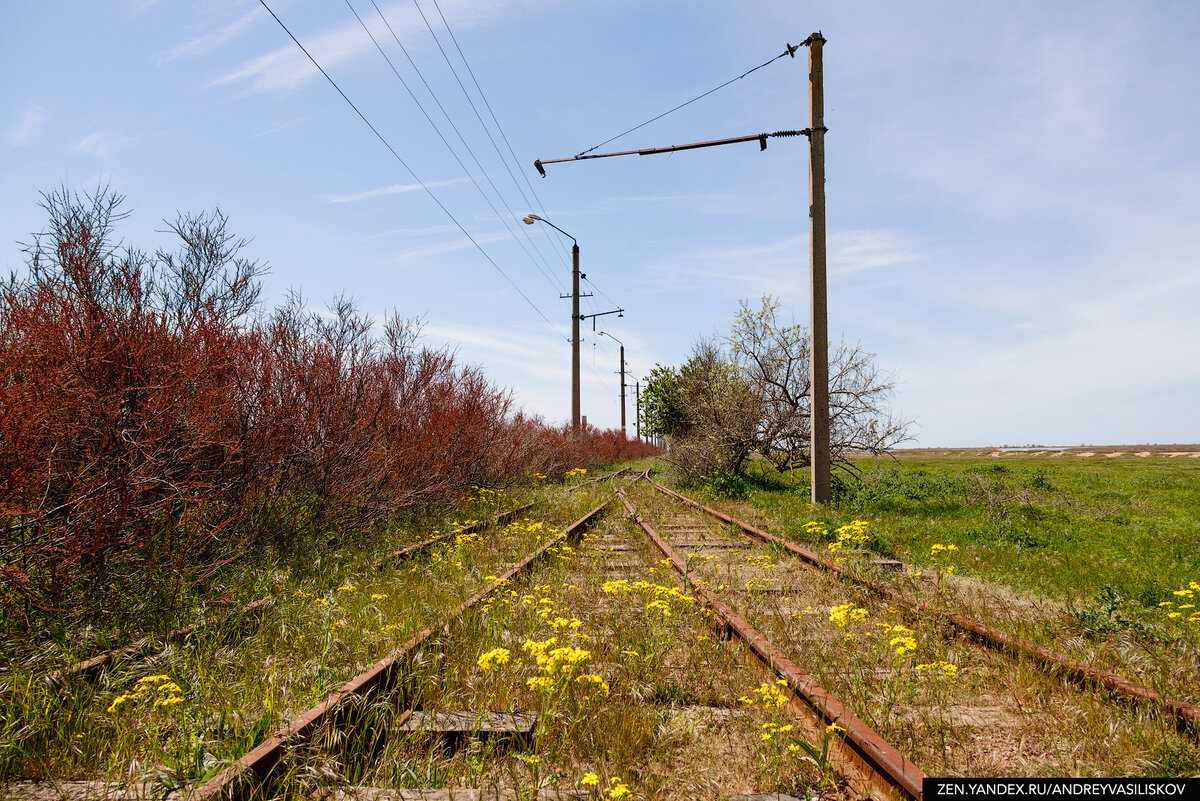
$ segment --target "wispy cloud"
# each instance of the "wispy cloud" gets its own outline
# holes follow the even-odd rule
[[[319,73],[306,56],[290,43],[251,60],[212,81],[209,86],[233,85],[242,87],[245,94],[279,93],[286,94],[294,92]],[[357,21],[353,20],[321,33],[309,33],[293,29],[295,34],[318,62],[327,70],[336,68],[369,52],[374,52],[374,46]],[[483,24],[499,15],[509,13],[512,6],[529,0],[463,0],[459,2],[443,2],[440,7],[452,24],[459,29]],[[394,3],[381,9],[391,27],[402,40],[418,40],[425,32],[425,26],[417,12],[408,3]],[[381,41],[389,41],[392,35],[376,14],[363,14],[363,19],[375,37]]]
[[[74,151],[87,154],[99,159],[108,159],[116,149],[132,140],[115,131],[109,130],[101,130],[87,135],[73,146]]]
[[[861,271],[881,268],[916,260],[919,253],[901,232],[891,229],[859,229],[831,233],[829,237],[828,265],[830,272],[842,275]]]
[[[471,241],[465,237],[460,236],[453,240],[415,249],[395,255],[391,260],[395,262],[402,262],[425,257],[438,255],[474,247]],[[480,245],[491,244],[509,239],[510,235],[506,233],[499,233],[485,236],[475,236],[474,241]]]
[[[290,43],[246,62],[236,69],[216,78],[210,85],[237,85],[243,87],[244,94],[280,93],[287,94],[295,91],[319,73],[310,60],[294,44]],[[333,69],[374,49],[374,46],[355,20],[318,34],[304,34],[300,31],[293,31],[316,60],[326,69]],[[421,20],[413,9],[396,4],[382,10],[398,35],[403,37],[407,32],[416,32]],[[390,39],[390,35],[377,15],[364,15],[363,19],[376,37],[381,40]]]
[[[203,54],[216,48],[230,40],[251,27],[254,23],[265,17],[265,13],[261,7],[256,7],[237,19],[215,31],[194,38],[177,45],[165,54],[164,59],[170,60]]]
[[[420,184],[398,184],[380,187],[358,193],[330,197],[326,199],[326,203],[348,203],[377,197],[411,192],[421,190],[425,188],[435,188],[453,185],[465,182],[467,178],[464,177],[434,182],[425,182],[424,187]]]
[[[46,117],[44,106],[34,103],[29,103],[24,110],[15,125],[9,129],[6,135],[7,142],[14,146],[24,146],[32,143],[43,128]]]

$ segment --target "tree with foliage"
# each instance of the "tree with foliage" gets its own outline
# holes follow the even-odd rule
[[[656,438],[664,438],[680,433],[686,423],[680,403],[679,392],[680,375],[674,368],[656,365],[644,380],[645,384],[640,395],[640,409],[641,431],[643,435]]]
[[[699,477],[720,470],[739,470],[750,453],[759,453],[781,472],[808,466],[811,429],[808,332],[803,326],[778,322],[779,302],[767,294],[756,309],[743,300],[730,332],[720,342],[704,341],[695,346],[688,362],[676,373],[668,368],[655,368],[673,381],[661,381],[656,389],[671,398],[672,408],[683,416],[661,433],[668,437],[677,464],[690,476]],[[851,453],[883,453],[907,439],[911,422],[894,415],[887,406],[896,382],[873,363],[874,355],[843,342],[830,355],[830,399],[831,453],[834,464],[852,471]]]

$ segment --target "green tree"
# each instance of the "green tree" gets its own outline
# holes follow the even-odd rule
[[[641,391],[640,402],[641,432],[649,437],[666,438],[681,433],[686,426],[686,422],[680,402],[679,392],[680,382],[679,372],[673,368],[656,365],[644,379],[645,385]]]

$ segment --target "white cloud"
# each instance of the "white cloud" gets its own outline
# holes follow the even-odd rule
[[[193,38],[174,47],[163,57],[167,60],[174,59],[202,54],[218,47],[249,28],[254,23],[266,15],[260,5],[232,22],[215,31]]]
[[[8,143],[14,146],[24,146],[32,143],[43,128],[46,116],[44,107],[35,103],[29,103],[15,125],[7,131],[6,138]]]
[[[295,91],[319,73],[310,60],[291,42],[284,46],[246,62],[241,66],[213,80],[209,86],[232,85],[242,86],[246,94],[279,93],[287,94]],[[369,52],[375,52],[375,47],[356,19],[322,33],[312,34],[288,26],[318,62],[328,71]],[[511,5],[527,0],[497,0],[490,2],[478,0],[456,2],[441,2],[441,9],[455,29],[484,23],[499,14],[509,13]],[[421,41],[428,36],[424,23],[414,8],[408,3],[396,3],[381,9],[391,28],[402,41]],[[363,20],[377,40],[383,43],[392,41],[391,33],[378,15],[360,12]]]
[[[466,177],[434,182],[426,182],[423,188],[421,184],[398,184],[380,187],[355,194],[343,195],[326,198],[326,203],[346,203],[388,195],[404,193],[421,190],[425,188],[436,188],[458,184],[466,181]]]
[[[881,268],[913,261],[918,258],[918,253],[900,232],[889,229],[862,229],[834,232],[829,237],[828,269],[832,273],[841,275],[867,270]],[[807,236],[802,243],[807,245]]]

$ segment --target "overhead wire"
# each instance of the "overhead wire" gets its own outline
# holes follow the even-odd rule
[[[269,6],[265,0],[259,0],[260,3],[290,38],[373,133],[411,177],[418,184],[460,231],[526,302],[546,323],[560,337],[561,333],[541,310],[521,289],[469,232],[429,187],[423,182],[389,142],[370,121]]]
[[[441,9],[438,0],[432,1],[464,65],[492,120],[505,144],[512,159],[513,164],[517,165],[517,172],[522,176],[540,211],[545,214],[545,209],[537,192],[526,171],[520,168],[520,162],[484,91],[478,81],[449,23]],[[543,233],[549,238],[549,232],[543,229]],[[528,198],[522,193],[522,197],[528,202]]]
[[[759,70],[786,56],[793,56],[799,47],[788,44],[786,50],[781,54],[772,58],[765,62],[677,106],[583,151],[575,155],[582,156],[618,139],[689,105],[737,81],[742,79]]]
[[[527,204],[532,205],[522,189],[506,159],[501,152],[499,147],[496,142],[470,94],[453,64],[446,51],[419,3],[418,0],[412,0],[414,7],[416,8],[432,38],[460,88],[469,105],[508,173],[510,178]],[[546,236],[548,241],[552,241],[548,231],[542,231]],[[444,24],[446,21],[444,15],[441,15],[440,6],[438,9]],[[464,58],[464,62],[470,72],[470,68]],[[518,163],[514,154],[513,158],[514,163]],[[459,49],[460,57],[462,54],[461,49]],[[518,172],[520,172],[519,162],[518,164]],[[451,32],[451,38],[454,38],[452,31]],[[450,31],[448,24],[446,29]],[[486,104],[486,98],[484,95],[484,100]],[[541,207],[540,200],[538,206]],[[560,253],[561,257],[561,251],[555,251]],[[477,81],[476,85],[478,89]],[[482,97],[482,91],[480,91]]]
[[[504,227],[556,291],[562,291],[562,284],[555,281],[547,263],[545,267],[541,265],[521,240],[508,221],[500,212],[437,125],[349,0],[344,1],[399,81],[452,156]],[[380,11],[380,17],[430,93],[480,171],[510,215],[514,215],[512,209],[443,107],[389,24]],[[530,239],[530,243],[546,263],[545,258]]]

